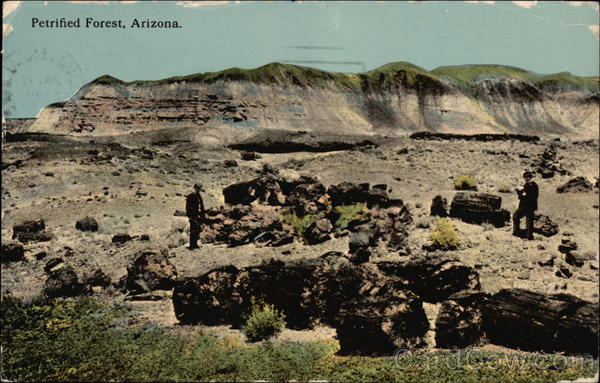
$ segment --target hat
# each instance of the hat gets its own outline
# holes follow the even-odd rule
[[[204,190],[204,188],[202,184],[200,183],[195,183],[193,186],[195,190],[197,188],[201,190]]]
[[[527,171],[523,173],[523,177],[526,178],[533,178],[533,173],[529,171]]]

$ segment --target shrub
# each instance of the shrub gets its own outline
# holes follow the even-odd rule
[[[304,216],[300,216],[295,213],[292,209],[287,209],[283,211],[282,210],[281,215],[284,222],[292,226],[294,232],[297,237],[301,238],[304,232],[311,224],[322,216],[320,213],[312,214],[308,214]]]
[[[273,305],[262,302],[256,302],[253,298],[251,312],[242,328],[245,334],[250,341],[253,342],[266,339],[279,333],[285,326],[285,315],[280,311],[276,309]]]
[[[340,214],[334,225],[339,228],[344,229],[348,226],[349,222],[359,219],[363,219],[367,217],[365,210],[367,206],[366,203],[354,203],[356,204],[335,206],[334,209],[336,212]]]
[[[434,245],[446,250],[453,249],[457,248],[461,243],[460,238],[449,218],[437,218],[436,220],[434,229],[430,235],[430,239],[434,244]]]
[[[507,186],[503,185],[505,186],[502,186],[498,188],[498,192],[503,193],[511,193],[511,189]]]
[[[467,174],[463,174],[456,177],[454,181],[454,188],[457,190],[477,190],[477,185],[476,187],[477,182],[473,176]]]

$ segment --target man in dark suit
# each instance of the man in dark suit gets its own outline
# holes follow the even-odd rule
[[[520,221],[523,216],[526,218],[526,233],[528,241],[533,239],[533,227],[534,213],[538,208],[538,204],[537,204],[539,192],[538,185],[533,180],[533,174],[527,170],[523,175],[525,183],[522,188],[516,190],[519,200],[519,204],[518,208],[513,215],[513,235],[520,235]]]
[[[202,184],[194,184],[194,192],[190,194],[186,197],[186,214],[190,223],[190,244],[189,249],[193,250],[198,248],[198,241],[201,229],[201,225],[205,218],[205,210],[202,198],[199,192],[204,191]]]

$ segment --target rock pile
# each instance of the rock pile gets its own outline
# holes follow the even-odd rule
[[[375,245],[379,241],[384,242],[390,250],[399,251],[404,249],[404,240],[407,235],[405,228],[413,220],[402,200],[389,198],[385,184],[371,186],[367,183],[359,184],[344,182],[327,188],[314,178],[303,176],[294,180],[287,180],[272,172],[264,171],[262,175],[252,180],[227,186],[223,190],[225,206],[207,211],[207,222],[200,237],[207,243],[224,242],[232,246],[255,242],[274,247],[292,241],[295,234],[301,238],[308,244],[316,244],[330,239],[332,235],[340,235],[349,232],[365,231],[371,245]],[[340,222],[343,213],[337,207],[350,206],[363,207],[363,211],[348,222]],[[292,218],[285,220],[284,215]]]
[[[137,254],[134,261],[127,269],[127,274],[124,281],[124,290],[137,294],[144,293],[156,290],[169,290],[173,288],[177,280],[177,272],[175,268],[168,259],[165,253],[155,250],[143,250]]]
[[[534,226],[533,231],[542,235],[546,237],[550,237],[555,235],[559,232],[559,228],[557,224],[551,220],[548,216],[540,214],[534,214]]]
[[[311,328],[318,323],[332,325],[337,331],[342,353],[380,354],[393,352],[396,347],[421,344],[429,326],[422,305],[423,300],[437,302],[460,290],[479,288],[478,274],[473,270],[455,261],[426,259],[406,263],[394,262],[353,264],[341,253],[325,253],[321,258],[305,259],[286,262],[272,260],[266,263],[241,269],[230,266],[215,269],[197,278],[188,278],[175,288],[173,300],[176,315],[181,323],[226,324],[240,325],[244,314],[250,306],[252,297],[260,297],[285,312],[288,327],[299,329]]]
[[[557,145],[555,143],[551,143],[538,158],[533,161],[531,165],[535,171],[540,174],[544,178],[551,178],[557,173],[563,175],[570,173],[563,168],[558,159],[557,149]]]
[[[593,187],[592,183],[588,181],[585,177],[577,177],[570,180],[566,183],[558,187],[556,190],[557,193],[588,193],[593,191]]]

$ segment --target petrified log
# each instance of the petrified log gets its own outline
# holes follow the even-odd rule
[[[430,209],[430,215],[432,216],[447,217],[448,215],[448,207],[446,198],[445,198],[440,195],[438,195],[433,198]]]
[[[561,352],[598,355],[598,304],[585,301],[568,294],[542,294],[520,289],[505,289],[492,296],[484,311],[484,326],[487,337],[491,343],[526,350],[553,352]]]
[[[458,218],[468,223],[482,224],[487,222],[492,224],[496,227],[503,227],[510,218],[510,214],[507,210],[501,209],[501,197],[486,193],[475,193],[457,192],[452,201],[450,209],[450,217]]]
[[[464,290],[476,290],[480,289],[479,275],[476,270],[456,260],[450,259],[440,259],[432,256],[413,260],[405,263],[393,262],[380,262],[377,264],[380,271],[385,275],[389,277],[395,278],[403,283],[405,289],[408,289],[427,302],[434,303],[442,302],[455,293]]]
[[[477,291],[465,291],[453,294],[449,299],[443,303],[438,313],[435,324],[436,330],[435,335],[436,347],[445,348],[462,348],[480,344],[484,335],[483,328],[483,309],[489,297],[487,294]]]

